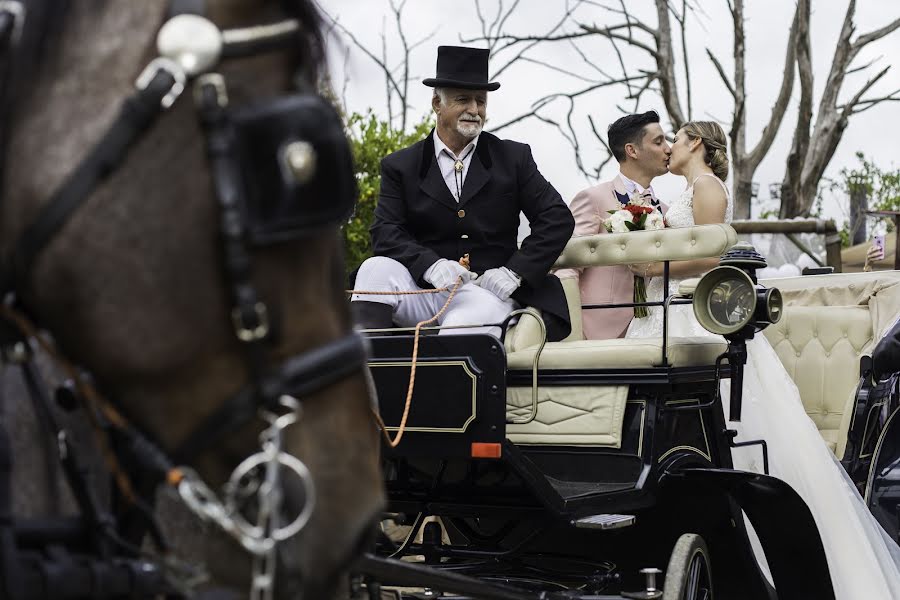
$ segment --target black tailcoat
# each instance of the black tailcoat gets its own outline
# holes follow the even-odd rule
[[[574,224],[573,216],[558,193],[538,171],[528,145],[501,139],[484,131],[480,136],[468,170],[459,203],[450,193],[437,164],[432,133],[426,139],[382,159],[380,195],[371,232],[374,254],[390,257],[403,264],[422,287],[430,287],[423,277],[426,270],[441,257],[455,261],[469,253],[471,270],[480,273],[504,265],[522,277],[522,286],[511,296],[520,303],[542,309],[548,328],[548,337],[552,340],[563,339],[571,329],[565,296],[558,278],[547,273],[572,235]],[[520,210],[530,222],[531,232],[518,248],[517,239]]]

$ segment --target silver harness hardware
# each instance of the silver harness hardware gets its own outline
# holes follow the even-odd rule
[[[315,507],[315,489],[311,474],[305,464],[295,457],[282,451],[282,431],[299,419],[301,411],[300,403],[294,398],[286,395],[280,398],[280,404],[289,411],[281,415],[261,410],[261,417],[270,424],[260,435],[261,451],[248,457],[236,467],[225,486],[222,501],[191,468],[180,468],[184,475],[177,488],[179,496],[192,512],[203,520],[213,523],[238,542],[253,557],[250,600],[272,600],[274,589],[277,544],[298,534],[308,522]],[[282,500],[280,472],[284,466],[301,480],[304,492],[302,508],[289,524],[281,527],[278,518]],[[254,525],[242,513],[242,507],[254,493],[258,506]]]
[[[209,157],[221,213],[226,273],[233,297],[232,318],[236,336],[244,344],[253,381],[196,429],[175,452],[179,464],[211,448],[211,443],[250,421],[257,415],[269,423],[260,436],[261,450],[242,461],[233,472],[219,498],[193,469],[179,468],[184,477],[176,484],[179,497],[195,514],[221,528],[252,555],[251,599],[273,599],[278,543],[296,536],[307,524],[315,507],[315,490],[311,473],[302,461],[283,451],[283,431],[300,418],[300,399],[364,369],[368,348],[358,334],[352,333],[282,361],[275,369],[266,365],[271,328],[265,303],[258,299],[248,268],[249,246],[254,240],[238,194],[246,191],[240,176],[260,166],[256,163],[242,165],[235,146],[235,122],[225,110],[229,101],[223,76],[211,71],[224,59],[258,54],[290,45],[300,29],[297,19],[239,29],[222,30],[203,16],[183,13],[171,17],[157,33],[158,56],[148,63],[134,83],[135,92],[124,101],[119,116],[95,148],[55,192],[38,218],[28,226],[14,247],[9,264],[0,264],[0,295],[13,300],[18,287],[24,284],[37,257],[104,178],[121,164],[133,144],[161,113],[173,105],[191,82],[195,82],[194,99],[204,120]],[[285,130],[291,133],[274,148],[249,153],[256,158],[269,151],[281,174],[281,201],[326,197],[322,190],[336,188],[335,181],[353,181],[349,148],[330,132],[341,131],[340,121],[329,105],[314,94],[296,94],[269,101],[270,112],[245,111],[244,127],[255,117],[263,122],[258,129],[278,129],[278,117],[287,114]],[[302,219],[273,210],[271,220],[283,219],[285,227],[260,228],[270,237],[261,243],[274,243],[317,231],[322,225],[343,222],[352,209],[356,188],[343,182],[338,197],[349,201],[336,203],[330,193],[322,202],[302,205],[313,217]],[[151,557],[168,574],[171,585],[187,595],[203,575],[167,554]],[[282,467],[300,479],[302,495],[298,514],[285,526],[280,523],[283,495]],[[14,15],[11,39],[18,40],[25,12],[20,2],[0,0],[0,11]],[[53,439],[62,460],[75,454],[63,430]],[[4,362],[21,354],[27,359],[27,348],[22,341],[3,350]],[[147,452],[151,464],[158,458],[169,466],[168,457]],[[151,473],[159,464],[141,465]],[[273,197],[268,187],[262,197]],[[145,571],[157,568],[148,562]],[[0,575],[7,572],[0,563]]]

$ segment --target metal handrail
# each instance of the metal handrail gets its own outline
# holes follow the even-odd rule
[[[507,325],[511,323],[512,318],[519,315],[528,314],[536,319],[541,329],[541,341],[537,348],[533,361],[532,370],[532,400],[531,413],[528,418],[521,420],[507,420],[508,424],[522,425],[530,423],[535,420],[538,410],[538,368],[540,356],[547,340],[546,326],[539,312],[532,308],[527,308],[514,310],[507,318],[505,322]]]

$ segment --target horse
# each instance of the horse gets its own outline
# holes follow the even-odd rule
[[[19,302],[52,338],[58,351],[90,374],[96,388],[163,450],[171,452],[253,378],[245,343],[235,336],[229,285],[223,271],[221,211],[211,178],[203,132],[188,90],[144,132],[115,170],[97,185],[39,252],[15,286]],[[39,2],[29,3],[22,42],[37,36],[25,76],[19,80],[3,138],[6,147],[0,207],[0,259],[8,263],[17,241],[114,120],[123,97],[133,92],[135,79],[156,55],[156,35],[167,18],[168,1],[125,2],[90,0],[41,7]],[[285,597],[331,598],[341,574],[367,542],[383,504],[378,435],[371,416],[372,399],[363,364],[302,398],[299,420],[283,431],[283,451],[305,462],[314,483],[316,507],[302,532],[278,545],[278,595]],[[265,302],[272,333],[265,339],[265,369],[348,336],[353,331],[345,295],[340,223],[330,223],[296,236],[248,249],[253,271],[248,280]],[[222,62],[216,70],[227,83],[228,103],[239,106],[274,97],[298,85],[314,91],[325,58],[319,20],[312,0],[207,0],[205,16],[221,30],[295,18],[300,26],[287,47]],[[24,424],[31,412],[21,395],[8,397],[4,422],[13,433],[13,514],[28,516],[49,509],[48,491],[36,428]],[[191,464],[213,490],[224,483],[238,462],[258,451],[259,422],[245,422],[198,454]],[[203,547],[206,567],[215,585],[245,590],[250,578],[250,557],[235,541],[209,525],[194,543]]]

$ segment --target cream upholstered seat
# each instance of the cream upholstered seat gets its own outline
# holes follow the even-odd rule
[[[893,323],[900,311],[900,271],[888,272],[799,277],[761,281],[764,285],[778,287],[786,302],[781,321],[765,330],[765,334],[797,386],[806,411],[817,426],[825,442],[838,458],[843,457],[855,401],[855,392],[859,377],[860,357],[868,353],[885,329]]]
[[[531,415],[532,387],[510,387],[507,392],[508,438],[518,444],[545,444],[620,447],[623,421],[629,386],[548,386],[538,388],[538,411],[534,420],[526,424],[514,423]],[[556,264],[556,268],[636,263],[661,260],[682,260],[720,255],[738,239],[732,228],[726,225],[708,225],[690,228],[589,236],[572,239]],[[573,327],[572,334],[563,341],[547,343],[540,352],[539,369],[585,369],[654,367],[662,365],[662,338],[586,340],[582,337],[580,293],[575,279],[563,279]],[[542,339],[541,330],[535,319],[527,315],[506,335],[507,367],[513,370],[531,370]],[[723,341],[711,338],[673,338],[669,340],[668,359],[671,366],[700,366],[713,364],[717,356],[727,349]]]

